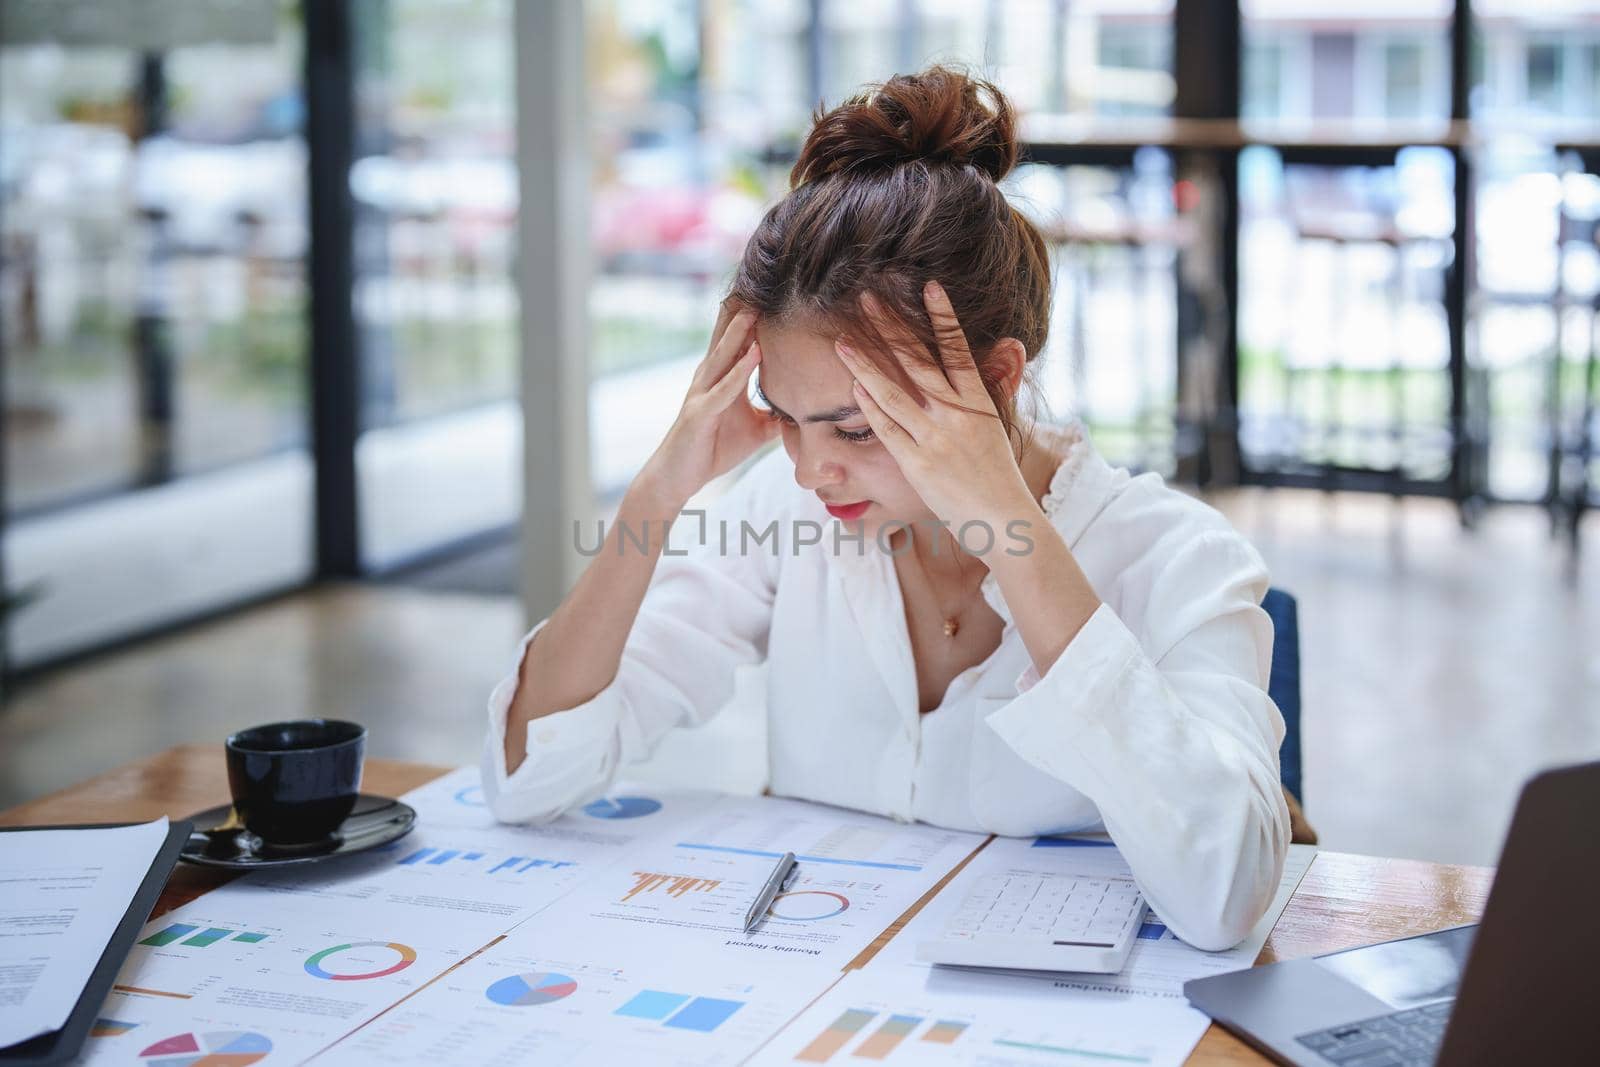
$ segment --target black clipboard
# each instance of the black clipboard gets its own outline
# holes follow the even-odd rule
[[[148,919],[193,829],[190,821],[172,821],[166,838],[86,983],[77,1002],[61,1028],[0,1049],[0,1065],[22,1064],[37,1065],[65,1063],[78,1055],[138,934]],[[138,824],[114,823],[80,825],[9,827],[0,828],[0,833],[33,830],[105,829]]]

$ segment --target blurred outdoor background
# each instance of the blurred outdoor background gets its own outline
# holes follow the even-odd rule
[[[1451,620],[1507,612],[1545,656],[1538,699],[1578,723],[1538,750],[1600,748],[1593,530],[1600,475],[1596,313],[1600,295],[1600,2],[1588,0],[812,0],[583,0],[583,107],[587,176],[588,471],[597,507],[615,500],[673,418],[746,235],[779,195],[814,107],[933,60],[961,63],[999,83],[1023,112],[1027,159],[1005,188],[1048,234],[1057,275],[1054,320],[1038,388],[1049,413],[1082,417],[1108,458],[1208,495],[1256,539],[1307,615],[1307,718],[1338,703],[1315,690],[1363,676],[1381,694],[1404,664],[1366,660],[1336,641],[1363,627],[1402,642],[1417,560],[1450,559],[1421,578],[1433,641],[1467,658],[1522,648],[1496,631],[1455,634]],[[513,0],[348,0],[330,37],[308,21],[311,0],[6,1],[0,16],[0,334],[3,350],[4,667],[8,699],[56,694],[29,736],[42,737],[92,691],[59,688],[192,620],[216,620],[339,579],[441,595],[437,613],[493,604],[470,683],[458,677],[439,758],[472,758],[479,686],[494,682],[520,625],[517,528],[524,507],[521,337],[545,326],[520,314],[519,233],[518,69],[549,46],[519,39]],[[328,531],[313,520],[326,447],[312,448],[317,393],[353,386],[347,409],[354,564],[329,567]],[[312,270],[320,260],[349,267],[349,344],[331,354],[311,312]],[[1361,789],[1312,744],[1361,762],[1356,739],[1308,724],[1308,802]],[[1384,839],[1378,822],[1324,808],[1335,842],[1462,859],[1471,850]],[[315,128],[308,48],[343,78],[348,121]],[[1396,599],[1341,602],[1340,591],[1364,577]],[[59,784],[65,770],[17,778],[12,799]],[[347,217],[313,223],[317,203],[347,204]],[[1400,688],[1404,705],[1439,679]],[[1410,529],[1429,547],[1396,552]]]

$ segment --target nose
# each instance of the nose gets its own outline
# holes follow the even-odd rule
[[[795,479],[802,489],[813,492],[825,486],[837,484],[843,480],[844,472],[842,466],[827,455],[827,450],[816,445],[799,442],[791,445],[789,451],[795,465]]]

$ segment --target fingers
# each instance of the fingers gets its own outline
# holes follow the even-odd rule
[[[898,463],[903,463],[910,458],[910,451],[917,444],[911,435],[882,408],[858,379],[852,386],[853,394],[875,435]]]
[[[754,340],[755,312],[743,308],[730,317],[722,327],[720,335],[716,335],[705,358],[697,368],[692,380],[693,387],[697,389],[709,389],[725,375],[735,362],[743,357]]]
[[[971,389],[983,390],[982,381],[961,326],[946,292],[938,282],[930,280],[924,287],[924,302],[938,342],[942,364],[950,383],[958,395],[972,397]]]
[[[713,330],[708,352],[714,349],[723,336],[729,324],[741,309],[740,305],[729,299],[723,301],[719,306],[718,315]]]
[[[759,343],[752,342],[746,351],[722,377],[706,390],[715,410],[721,410],[730,404],[737,398],[747,394],[749,379],[762,358]]]
[[[898,385],[890,380],[873,364],[843,341],[835,341],[835,349],[841,360],[880,411],[914,440],[918,440],[931,424],[930,414]]]
[[[889,341],[891,351],[910,379],[924,392],[932,396],[955,400],[958,393],[917,337],[901,323],[888,314],[876,297],[870,293],[863,293],[860,304],[882,336]]]

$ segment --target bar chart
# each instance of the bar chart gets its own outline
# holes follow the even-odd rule
[[[514,855],[496,859],[482,850],[423,847],[414,850],[395,862],[398,867],[429,868],[451,865],[458,867],[471,864],[486,865],[484,872],[491,875],[502,874],[522,874],[539,869],[558,870],[575,866],[572,861],[558,860],[529,856]]]
[[[927,1019],[920,1015],[849,1008],[839,1014],[794,1057],[797,1062],[826,1063],[855,1039],[862,1038],[850,1054],[852,1059],[886,1060],[903,1048],[901,1059],[909,1061],[917,1058],[917,1045],[954,1046],[968,1029],[970,1022],[953,1019],[935,1019],[913,1040],[907,1041]]]
[[[268,934],[217,927],[202,927],[196,924],[182,923],[173,923],[140,940],[139,945],[158,948],[167,947],[176,943],[186,947],[204,948],[225,940],[251,944],[267,940]]]
[[[398,861],[399,866],[407,866],[426,863],[431,866],[441,866],[452,861],[475,862],[484,859],[484,853],[477,851],[467,851],[452,849],[421,848],[414,851]]]
[[[625,902],[639,895],[659,891],[678,899],[691,892],[707,892],[715,889],[722,884],[720,879],[636,871],[632,873],[637,883],[620,899]]]
[[[645,989],[636,994],[613,1013],[619,1016],[660,1021],[664,1027],[707,1033],[713,1032],[745,1005],[742,1001]]]

